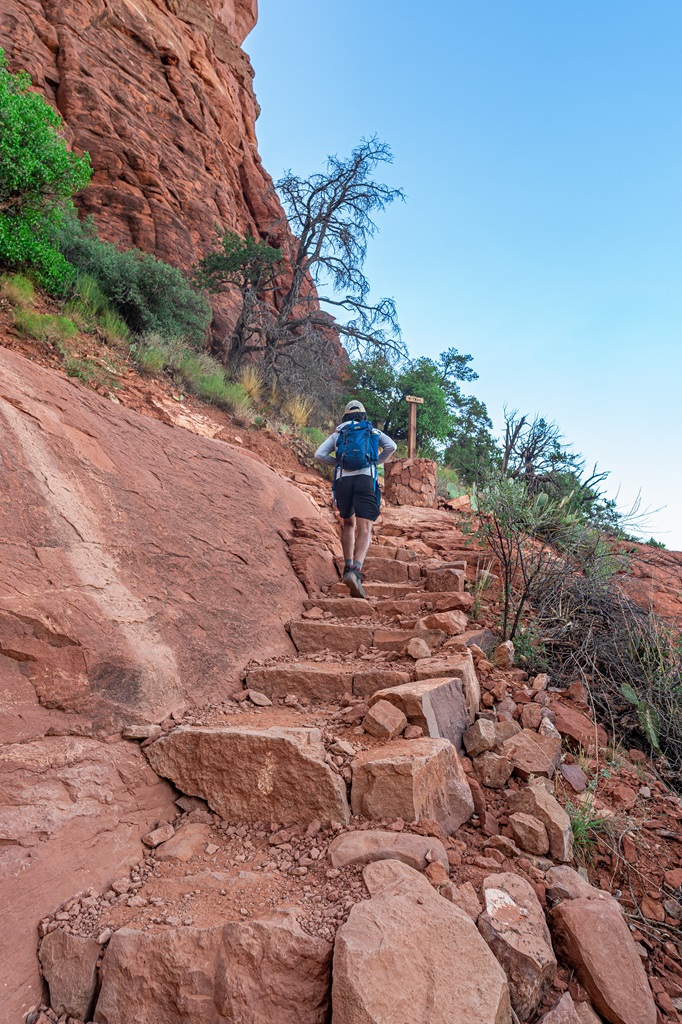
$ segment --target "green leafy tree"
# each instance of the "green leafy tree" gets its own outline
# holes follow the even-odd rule
[[[60,133],[63,121],[41,95],[32,90],[30,76],[24,72],[13,74],[8,70],[4,52],[0,49],[0,260],[6,267],[31,269],[39,285],[56,294],[65,293],[73,275],[67,261],[54,242],[54,231],[62,222],[73,195],[87,185],[92,175],[88,154],[79,156],[69,150]]]
[[[485,405],[473,396],[468,396],[464,400],[457,413],[454,427],[449,437],[447,446],[443,454],[443,463],[456,470],[461,481],[468,485],[478,484],[487,479],[494,470],[500,466],[501,452],[492,435],[492,424]]]
[[[462,395],[458,382],[477,380],[477,374],[470,368],[471,356],[461,354],[453,347],[444,352],[435,360],[425,357],[406,362],[397,367],[385,359],[357,360],[351,364],[348,376],[348,393],[362,400],[373,422],[382,422],[387,433],[397,440],[406,440],[408,435],[408,403],[404,400],[408,394],[424,398],[424,404],[419,407],[417,422],[417,443],[420,454],[436,458],[456,428],[460,411],[466,407],[469,399]]]

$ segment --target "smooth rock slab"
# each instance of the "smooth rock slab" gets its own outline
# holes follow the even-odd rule
[[[462,736],[470,722],[461,680],[457,678],[449,677],[409,682],[402,685],[378,691],[370,699],[370,708],[378,701],[390,702],[404,714],[410,724],[420,726],[426,735],[435,738],[445,738],[450,740],[458,750],[462,747]]]
[[[146,752],[151,765],[160,776],[170,779],[182,792],[204,798],[213,810],[227,820],[305,822],[315,819],[348,821],[349,815],[345,784],[325,763],[325,750],[316,729],[273,727],[265,730],[225,728],[180,727],[151,745]]]
[[[440,861],[447,872],[449,867],[447,852],[440,840],[432,837],[425,837],[406,832],[400,833],[381,830],[362,830],[340,834],[332,841],[328,849],[328,857],[333,868],[342,868],[349,864],[366,864],[380,860],[397,860],[419,871],[424,871],[430,862]]]
[[[101,989],[94,1016],[95,1024],[258,1024],[323,1024],[327,1019],[332,944],[303,932],[293,914],[284,913],[260,920],[235,922],[205,928],[185,927],[145,933],[126,927],[115,932],[108,946],[101,969]]]
[[[455,832],[474,812],[473,800],[467,779],[454,747],[449,740],[424,738],[413,740],[397,740],[384,746],[361,752],[352,763],[352,785],[351,798],[353,813],[375,820],[400,818],[412,822],[425,818],[436,820],[447,835]]]
[[[76,936],[58,929],[44,936],[40,948],[39,957],[43,973],[49,989],[51,1007],[59,1014],[65,1014],[83,1021],[90,1019],[97,981],[96,963],[101,951],[101,944],[94,939]]]
[[[579,898],[560,903],[551,913],[550,922],[558,954],[575,969],[578,979],[589,995],[596,1010],[611,1024],[656,1024],[656,1008],[646,974],[634,940],[615,900],[589,899]]]
[[[364,876],[373,898],[356,904],[337,934],[334,953],[332,1000],[334,1024],[508,1024],[512,1021],[506,976],[469,918],[462,910],[440,897],[421,874],[396,861],[382,861],[365,867]]]
[[[520,876],[509,872],[486,876],[482,887],[486,910],[478,917],[478,929],[504,969],[509,982],[512,1006],[521,1020],[527,1020],[541,1003],[553,980],[557,964],[543,910],[530,883]]]
[[[357,696],[370,696],[378,690],[398,686],[410,681],[410,675],[405,671],[386,669],[368,669],[354,673],[352,681],[352,693]]]

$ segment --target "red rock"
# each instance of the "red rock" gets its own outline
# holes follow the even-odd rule
[[[481,697],[481,689],[471,654],[467,651],[466,653],[448,653],[434,657],[421,659],[415,663],[415,670],[417,681],[432,678],[453,678],[460,679],[470,720],[472,723],[479,709]]]
[[[505,971],[509,982],[512,1007],[522,1021],[530,1018],[543,1000],[552,982],[557,964],[543,910],[530,883],[517,874],[509,873],[487,875],[482,884],[485,909],[478,919],[478,928]]]
[[[678,889],[682,888],[682,868],[677,868],[666,871],[664,874],[664,881],[666,886],[671,889]]]
[[[512,669],[514,660],[514,646],[512,641],[507,640],[497,646],[493,655],[493,661],[496,667],[503,670]]]
[[[551,1010],[540,1019],[538,1024],[581,1024],[581,1019],[578,1015],[572,998],[569,992],[565,992]]]
[[[539,727],[542,719],[541,708],[538,704],[532,703],[527,703],[522,707],[521,714],[521,724],[524,729],[537,730]]]
[[[478,719],[464,734],[463,739],[467,752],[471,757],[475,757],[479,754],[491,749],[495,746],[496,740],[496,735],[495,724],[485,719]]]
[[[420,726],[426,735],[436,738],[448,738],[459,750],[462,745],[462,736],[469,723],[469,716],[461,679],[445,677],[421,680],[378,691],[370,699],[370,708],[378,701],[389,702],[402,712],[410,724]]]
[[[502,753],[510,760],[515,774],[524,779],[536,776],[552,777],[561,759],[561,742],[550,737],[546,737],[527,729],[523,730],[505,741],[501,748]]]
[[[397,740],[384,746],[361,752],[352,763],[353,775],[351,797],[353,812],[375,820],[392,820],[396,818],[414,822],[422,818],[436,819],[446,834],[451,834],[473,815],[473,801],[468,783],[453,745],[446,739],[425,739],[409,740]]]
[[[378,690],[401,685],[410,681],[410,675],[406,672],[395,670],[376,668],[353,673],[352,691],[355,696],[370,696]]]
[[[378,830],[360,830],[352,832],[343,833],[334,838],[328,847],[328,858],[333,868],[342,868],[350,864],[367,864],[374,861],[390,859],[400,861],[417,870],[425,871],[430,864],[438,863],[444,868],[447,877],[449,864],[447,851],[440,840],[405,832],[401,833]]]
[[[424,730],[420,726],[412,725],[408,725],[404,731],[404,738],[408,740],[421,738],[424,734]]]
[[[171,824],[167,823],[142,836],[142,841],[147,847],[154,848],[172,838],[175,834],[175,830]]]
[[[635,805],[637,798],[637,793],[624,783],[618,783],[613,789],[611,793],[611,798],[614,805],[623,810],[631,810]]]
[[[372,627],[363,623],[341,623],[295,620],[290,623],[290,633],[297,650],[303,654],[326,649],[339,654],[355,653],[362,644],[369,649],[372,645],[374,632]]]
[[[378,627],[374,632],[373,644],[377,650],[401,652],[405,650],[415,635],[416,630],[402,629],[386,629]],[[424,641],[431,652],[438,649],[447,635],[442,630],[418,631],[418,638]]]
[[[95,939],[72,935],[58,929],[46,935],[41,944],[39,954],[42,971],[49,988],[50,1007],[59,1014],[65,1014],[83,1021],[90,1019],[97,983],[97,961],[102,948]]]
[[[419,620],[418,625],[421,629],[432,630],[442,630],[449,635],[455,635],[462,632],[466,629],[468,622],[468,617],[464,612],[458,611],[448,611],[446,612],[431,613]]]
[[[660,922],[664,922],[666,915],[661,902],[645,895],[641,898],[640,905],[640,909],[644,917],[650,920],[654,920]]]
[[[181,727],[147,748],[149,761],[160,776],[171,779],[181,790],[203,797],[212,809],[228,820],[245,821],[269,820],[307,823],[314,819],[346,821],[348,817],[345,784],[327,765],[319,730],[303,728],[278,728],[256,729]]]
[[[656,1010],[647,978],[635,943],[615,900],[579,899],[560,903],[551,913],[550,921],[558,952],[576,971],[578,979],[588,993],[595,1009],[612,1024],[656,1024]]]
[[[437,478],[436,463],[429,459],[422,458],[416,459],[394,458],[385,466],[384,489],[385,500],[391,504],[430,508],[436,508]]]
[[[457,569],[436,568],[426,570],[426,592],[455,592],[464,590],[465,574],[462,570]]]
[[[602,727],[592,722],[588,716],[572,706],[553,698],[549,706],[556,714],[555,725],[559,732],[589,753],[595,753],[597,748],[602,749],[607,745],[608,739],[606,732]]]
[[[414,637],[408,641],[406,650],[408,655],[415,660],[425,659],[430,658],[431,653],[430,649],[424,640],[418,637]]]
[[[559,769],[562,776],[576,793],[583,793],[587,787],[588,777],[583,770],[577,765],[562,764]]]
[[[373,702],[363,720],[363,728],[370,734],[381,739],[391,739],[401,733],[407,724],[407,718],[400,709],[388,701],[382,699]]]
[[[474,771],[479,782],[487,788],[502,789],[512,772],[512,765],[508,758],[494,753],[490,750],[478,756],[474,762]]]
[[[548,832],[551,856],[556,860],[571,861],[573,854],[573,836],[570,820],[566,812],[543,785],[541,779],[537,779],[530,785],[516,792],[508,792],[508,802],[512,811],[527,813],[542,821]]]
[[[576,871],[566,865],[557,865],[552,867],[546,872],[547,892],[548,897],[554,902],[563,900],[586,899],[614,900],[610,893],[593,886]]]
[[[282,663],[269,666],[261,666],[250,669],[247,675],[247,684],[270,697],[283,697],[289,694],[320,701],[329,701],[337,699],[352,689],[354,677],[352,669],[344,665],[298,661],[291,663]]]
[[[322,1024],[327,1018],[332,947],[327,941],[305,934],[292,913],[282,911],[276,916],[207,927],[174,927],[148,933],[124,927],[113,933],[101,969],[101,986],[94,1017],[96,1024],[149,1024],[187,1019],[189,1006],[191,1018],[206,1024],[218,1024],[222,1020],[247,1020],[253,1024],[289,1024],[293,1019],[303,1024]]]
[[[364,869],[363,875],[373,898],[354,904],[347,921],[337,932],[334,954],[332,999],[334,1024],[502,1024],[510,1024],[511,1016],[507,982],[503,972],[467,914],[438,894],[423,876],[404,865],[383,860]]]
[[[522,812],[518,812],[509,816],[509,823],[516,841],[522,849],[536,855],[545,855],[549,850],[549,840],[546,828],[540,820]]]

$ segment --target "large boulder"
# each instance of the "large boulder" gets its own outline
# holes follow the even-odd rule
[[[412,822],[425,818],[436,820],[447,835],[455,832],[474,812],[473,800],[467,779],[455,749],[448,739],[397,740],[380,747],[361,752],[352,762],[352,781],[351,800],[353,813],[375,820],[400,818]]]
[[[561,741],[559,737],[545,736],[528,728],[524,728],[502,744],[501,751],[510,760],[514,773],[522,779],[541,776],[552,778],[561,760]]]
[[[303,932],[293,913],[281,913],[270,918],[235,922],[203,928],[193,927],[170,928],[150,933],[124,927],[113,934],[101,967],[101,986],[94,1017],[95,1024],[194,1024],[226,1024],[238,1021],[243,1024],[323,1024],[327,1019],[332,944]]]
[[[332,1000],[334,1024],[508,1024],[512,1021],[506,976],[466,913],[439,896],[424,876],[396,861],[382,861],[368,866],[363,873],[373,898],[355,905],[337,935],[334,953]]]
[[[655,1024],[657,1018],[654,1000],[640,956],[631,933],[615,900],[579,898],[562,902],[551,911],[550,922],[556,947],[561,958],[570,964],[598,1012],[611,1024]]]
[[[478,918],[478,928],[505,971],[509,982],[512,1006],[521,1021],[530,1018],[543,1000],[553,980],[557,964],[543,910],[530,883],[516,873],[504,872],[488,876],[483,880],[484,911]]]
[[[424,658],[417,661],[415,667],[416,678],[419,680],[433,678],[456,678],[461,680],[464,696],[471,723],[480,707],[481,695],[480,685],[471,653],[467,651],[466,653],[456,652],[444,652],[435,657]]]
[[[173,781],[183,793],[204,798],[213,810],[227,820],[305,822],[317,819],[347,821],[349,814],[344,781],[325,763],[325,752],[318,729],[273,727],[267,729],[180,727],[147,748],[148,759],[157,774]]]
[[[381,700],[394,704],[406,717],[410,724],[421,726],[425,735],[435,738],[445,738],[451,741],[458,750],[462,747],[462,735],[470,723],[470,718],[466,703],[461,680],[455,677],[435,678],[412,682],[378,691],[370,698],[370,706]]]

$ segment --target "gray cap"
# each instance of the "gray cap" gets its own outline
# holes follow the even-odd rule
[[[351,400],[346,406],[344,410],[344,414],[349,414],[355,412],[366,413],[365,407],[362,403],[357,400]]]

